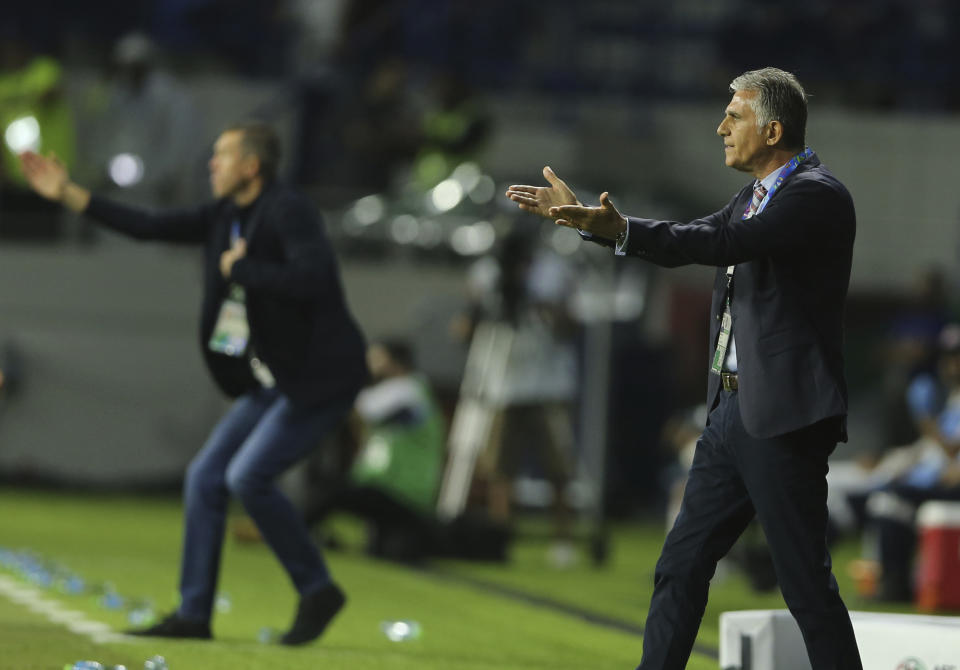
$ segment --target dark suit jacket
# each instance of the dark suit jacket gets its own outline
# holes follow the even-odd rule
[[[252,207],[254,220],[248,223],[247,256],[234,264],[229,283],[219,271],[219,257],[229,246],[230,227],[238,212],[227,198],[192,209],[149,212],[94,196],[85,213],[110,228],[139,239],[153,239],[204,245],[204,285],[200,324],[200,343],[208,368],[220,388],[233,398],[257,386],[246,360],[211,352],[207,345],[230,282],[244,286],[252,347],[276,377],[277,387],[297,405],[307,406],[351,399],[367,379],[364,340],[345,303],[336,260],[315,206],[302,194],[281,186],[270,186]]]
[[[785,180],[760,213],[747,220],[741,220],[752,196],[753,181],[747,185],[720,211],[687,224],[628,217],[629,234],[626,252],[666,267],[695,263],[717,267],[712,303],[709,360],[716,346],[726,293],[726,266],[736,264],[732,293],[733,334],[737,342],[740,409],[744,426],[750,434],[761,439],[780,435],[837,416],[838,439],[846,440],[847,392],[843,368],[843,315],[849,280],[856,224],[853,200],[846,189],[814,155]],[[720,387],[720,376],[710,373],[708,384],[708,408],[716,404]]]

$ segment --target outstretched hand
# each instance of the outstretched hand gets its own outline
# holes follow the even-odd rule
[[[69,181],[69,176],[66,168],[61,161],[52,154],[46,157],[31,151],[27,151],[19,154],[22,170],[31,188],[44,198],[58,202],[62,197],[66,186]]]
[[[627,220],[617,209],[610,200],[608,192],[601,193],[599,207],[587,207],[579,204],[550,207],[548,214],[558,224],[574,228],[606,239],[615,240],[619,234],[627,228]]]
[[[509,186],[506,192],[507,197],[517,203],[520,209],[548,218],[553,218],[549,212],[551,208],[567,205],[580,205],[575,195],[565,182],[557,177],[551,168],[548,166],[543,168],[543,176],[551,186],[547,187],[543,186],[513,185]]]

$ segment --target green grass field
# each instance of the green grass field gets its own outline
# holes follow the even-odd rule
[[[642,626],[652,586],[652,570],[663,536],[662,527],[627,523],[614,529],[611,559],[602,569],[594,568],[584,556],[578,565],[562,572],[548,567],[545,540],[517,540],[508,565],[444,561],[434,564],[436,570],[416,570],[367,558],[357,551],[326,552],[333,574],[349,594],[348,604],[318,643],[291,649],[257,641],[263,629],[283,630],[289,625],[296,602],[295,594],[274,558],[264,546],[227,541],[219,590],[229,599],[229,611],[219,612],[213,622],[215,641],[201,642],[129,639],[98,643],[0,593],[0,670],[56,669],[81,658],[138,669],[154,654],[164,655],[171,670],[284,669],[366,670],[632,668],[639,661],[642,637],[587,621],[581,616],[482,587],[485,582]],[[91,583],[109,582],[126,598],[149,599],[161,614],[175,607],[182,510],[177,500],[62,494],[9,490],[0,493],[0,547],[16,551],[29,550],[44,559],[59,562]],[[728,609],[783,608],[779,593],[756,595],[735,572],[715,581],[698,643],[702,648],[717,650],[719,613]],[[129,627],[126,611],[105,609],[95,596],[69,594],[33,586],[13,570],[0,571],[18,585],[37,589],[42,598],[119,631]],[[855,596],[844,566],[858,551],[853,542],[834,551],[837,575],[850,609],[870,609]],[[423,629],[419,639],[391,643],[380,630],[382,620],[415,619]],[[716,670],[719,664],[708,655],[695,654],[688,666],[691,670]],[[352,525],[342,524],[349,543]]]

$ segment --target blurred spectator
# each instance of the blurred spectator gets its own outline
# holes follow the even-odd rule
[[[377,192],[397,192],[410,189],[418,201],[420,193],[448,177],[456,166],[475,155],[487,135],[489,123],[485,112],[468,86],[454,70],[442,70],[430,75],[426,87],[421,80],[424,70],[399,54],[390,54],[375,63],[367,70],[358,68],[355,78],[344,79],[336,91],[328,80],[304,80],[301,93],[304,115],[299,131],[303,146],[298,169],[301,180],[315,182],[332,191],[333,198],[344,200]],[[331,135],[329,127],[340,127],[340,132]]]
[[[355,68],[360,72],[370,72],[388,56],[402,54],[402,34],[404,13],[411,11],[408,6],[388,0],[343,0],[339,39],[335,48],[336,56],[340,65]]]
[[[178,50],[192,52],[194,61],[204,57],[218,61],[221,66],[248,76],[282,76],[290,70],[290,48],[295,42],[294,17],[288,14],[286,0],[264,0],[248,1],[226,0],[178,0],[150,3],[150,23],[153,33],[163,43]]]
[[[369,522],[368,551],[373,555],[396,560],[409,561],[422,559],[434,544],[436,533],[434,507],[444,460],[445,427],[443,418],[427,380],[415,371],[410,348],[399,340],[384,340],[369,347],[367,359],[374,382],[359,394],[354,407],[361,424],[360,450],[350,470],[347,483],[325,491],[315,491],[304,516],[311,526],[323,521],[331,512],[342,511],[358,515]]]
[[[330,176],[363,192],[387,191],[391,186],[397,171],[411,162],[422,140],[422,134],[417,127],[418,112],[414,107],[409,91],[410,66],[401,58],[389,58],[379,63],[363,82],[359,100],[348,110],[342,122],[343,160],[336,162],[336,174]]]
[[[947,321],[948,315],[945,278],[940,268],[932,267],[924,270],[917,276],[911,294],[893,318],[884,343],[881,359],[883,404],[882,420],[885,430],[884,447],[905,445],[914,442],[919,436],[915,421],[908,407],[906,389],[911,382],[920,372],[932,370],[938,351],[937,340]]]
[[[27,150],[56,155],[68,166],[73,165],[75,151],[74,120],[63,91],[63,70],[61,64],[51,56],[35,55],[28,44],[15,37],[8,37],[0,41],[0,128],[3,134],[2,160],[0,168],[0,236],[41,238],[55,236],[59,229],[60,209],[28,192],[17,154]]]
[[[320,2],[313,0],[288,0],[286,9],[292,16],[295,27],[295,46],[293,56],[293,67],[311,68],[330,58],[343,31],[345,14],[349,0],[327,0]]]
[[[573,280],[568,266],[561,257],[544,249],[537,249],[530,233],[514,230],[503,241],[497,258],[486,257],[471,267],[468,283],[473,302],[472,325],[484,319],[500,321],[512,329],[513,335],[502,384],[487,391],[501,408],[494,420],[488,447],[481,463],[481,472],[488,475],[488,509],[492,521],[505,525],[510,522],[514,481],[526,468],[525,455],[534,452],[553,493],[554,532],[557,541],[551,548],[551,560],[562,567],[574,559],[570,539],[572,515],[564,491],[571,478],[574,436],[571,418],[571,407],[576,395],[577,381],[576,357],[573,337],[577,329],[568,310]]]
[[[430,100],[421,121],[422,143],[420,150],[414,161],[412,181],[422,189],[431,188],[450,174],[456,165],[473,157],[489,134],[490,123],[486,113],[468,82],[456,70],[446,69],[435,72],[430,88]]]
[[[879,599],[904,602],[912,598],[912,565],[915,542],[914,520],[917,507],[926,500],[939,499],[953,500],[960,499],[960,356],[960,326],[951,324],[944,328],[940,337],[940,353],[936,374],[923,373],[915,377],[907,391],[907,401],[921,438],[911,445],[892,450],[871,472],[865,502],[866,526],[876,533],[879,566]]]
[[[121,201],[155,207],[185,204],[199,195],[200,173],[208,147],[202,136],[200,117],[190,96],[175,78],[161,67],[157,47],[149,37],[140,33],[130,33],[121,38],[114,46],[112,57],[114,71],[110,86],[102,100],[90,102],[95,119],[93,129],[85,139],[83,147],[90,173],[86,176],[95,189]]]

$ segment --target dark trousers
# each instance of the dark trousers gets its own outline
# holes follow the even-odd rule
[[[829,420],[789,434],[768,439],[756,439],[747,433],[741,421],[737,393],[722,391],[719,403],[710,413],[707,427],[698,443],[679,515],[667,538],[655,571],[655,587],[645,628],[642,660],[637,670],[681,670],[686,667],[706,605],[709,585],[717,564],[756,515],[765,533],[784,600],[800,627],[812,667],[821,670],[863,670],[852,626],[831,570],[831,560],[826,547],[827,505],[827,458],[836,445],[836,426]]]
[[[185,524],[180,586],[181,598],[179,616],[191,620],[209,620],[212,612],[229,500],[232,494],[240,501],[285,569],[298,592],[304,595],[320,590],[330,582],[328,571],[306,528],[300,513],[275,485],[276,477],[310,453],[323,436],[333,431],[348,412],[351,402],[343,402],[320,408],[297,408],[277,390],[260,389],[240,397],[214,429],[203,448],[190,463],[184,483]]]

